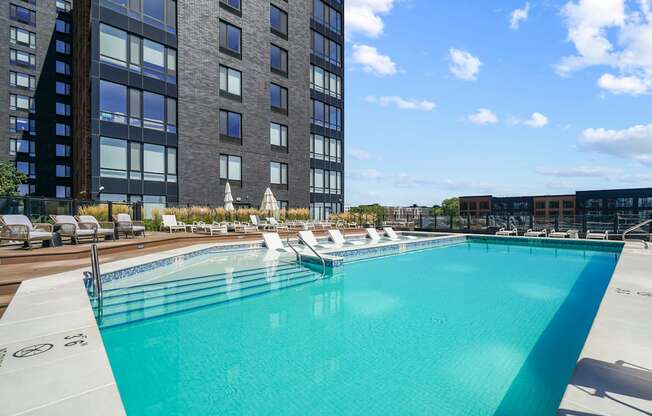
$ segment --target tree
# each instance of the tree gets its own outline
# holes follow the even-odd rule
[[[362,205],[355,207],[351,207],[349,211],[355,214],[373,214],[380,218],[385,215],[386,211],[384,207],[377,203],[375,204],[366,205]]]
[[[13,164],[6,162],[0,164],[0,196],[18,196],[18,191],[17,189],[19,185],[27,180],[27,176],[24,174],[16,170]]]
[[[441,206],[434,206],[431,211],[433,216],[458,216],[460,211],[459,206],[459,200],[456,196],[451,198],[443,199]]]

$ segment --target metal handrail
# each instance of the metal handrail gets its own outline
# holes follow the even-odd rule
[[[91,267],[92,273],[93,293],[93,297],[97,300],[98,321],[102,322],[101,321],[102,317],[103,292],[100,269],[99,264],[99,257],[97,251],[97,245],[92,243],[91,248]]]
[[[300,254],[291,243],[290,241],[289,234],[286,238],[286,241],[288,245],[294,252],[297,258],[299,265],[302,265],[302,262]]]
[[[626,239],[626,235],[639,228],[652,223],[652,219],[648,219],[648,220],[642,222],[629,228],[623,232],[622,236],[622,240],[625,241]],[[631,240],[634,241],[638,241],[642,243],[644,245],[645,249],[649,249],[648,244],[645,240],[640,240],[636,239],[638,240]]]
[[[322,255],[321,255],[308,243],[304,240],[300,234],[297,234],[298,239],[306,246],[320,259],[322,266],[322,275],[326,275],[326,270],[325,261]]]

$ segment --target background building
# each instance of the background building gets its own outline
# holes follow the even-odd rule
[[[343,0],[269,0],[76,0],[74,5],[64,0],[17,0],[4,6],[1,17],[11,28],[6,60],[9,64],[3,75],[17,81],[1,84],[10,103],[9,112],[0,112],[1,121],[11,126],[6,155],[31,177],[20,191],[30,195],[145,202],[152,207],[178,203],[221,205],[226,181],[230,183],[236,206],[258,206],[266,187],[271,187],[282,207],[310,207],[316,219],[342,209],[344,190],[344,107]]]

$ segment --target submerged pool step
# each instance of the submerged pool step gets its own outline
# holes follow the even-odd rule
[[[292,287],[312,282],[322,278],[321,274],[301,268],[296,271],[274,275],[271,282],[265,279],[256,281],[228,290],[212,288],[201,291],[188,292],[154,299],[146,299],[138,303],[123,304],[103,306],[102,311],[102,317],[99,321],[100,326],[104,328],[157,317],[168,314],[185,311],[211,305],[215,305]]]
[[[221,272],[181,279],[176,279],[157,281],[132,285],[124,287],[111,288],[107,288],[103,291],[105,299],[130,293],[136,289],[143,289],[144,291],[156,289],[160,287],[168,287],[176,284],[179,286],[192,283],[197,283],[207,281],[212,281],[221,279],[225,279],[230,277],[235,278],[243,275],[247,275],[259,273],[265,273],[270,270],[270,266],[243,269],[231,272]],[[299,266],[294,262],[288,263],[281,263],[274,267],[274,270],[281,270]]]

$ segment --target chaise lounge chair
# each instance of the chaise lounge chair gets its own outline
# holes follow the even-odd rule
[[[365,243],[361,241],[352,241],[346,240],[339,229],[332,229],[328,231],[330,239],[334,242],[334,244],[339,246],[346,245],[364,245]]]
[[[378,233],[378,231],[374,228],[366,228],[367,238],[368,238],[374,243],[380,242],[384,240],[390,240],[389,238],[385,237],[381,237]]]
[[[546,237],[547,235],[547,229],[537,230],[528,229],[524,235],[524,236],[529,237]]]
[[[578,230],[570,229],[566,231],[556,231],[553,229],[548,235],[548,237],[553,238],[577,238],[578,232]]]
[[[33,223],[24,215],[2,215],[0,218],[2,225],[2,230],[0,230],[0,240],[16,241],[20,241],[24,243],[26,248],[32,249],[32,242],[41,242],[43,246],[53,238],[53,225],[45,223]]]
[[[310,246],[314,248],[319,248],[326,249],[333,248],[336,246],[333,244],[323,244],[318,241],[314,235],[312,231],[300,231],[299,234],[301,240]]]
[[[585,239],[607,240],[609,239],[608,234],[609,236],[609,231],[599,232],[593,232],[589,230],[587,230]]]
[[[274,232],[272,233],[263,233],[263,238],[265,246],[270,250],[279,252],[294,253],[293,249],[284,247],[283,243],[278,233]],[[300,248],[295,248],[299,253],[303,250]]]
[[[130,215],[125,213],[121,213],[114,216],[114,220],[116,224],[115,231],[116,229],[116,235],[123,233],[127,239],[129,234],[133,237],[137,234],[142,234],[143,238],[145,238],[145,227],[141,221],[132,221]]]
[[[115,236],[115,225],[113,222],[105,221],[101,222],[97,220],[94,216],[90,215],[80,215],[76,217],[76,218],[79,223],[93,224],[95,229],[97,240],[100,237],[108,237],[113,240]]]
[[[79,222],[74,216],[68,215],[50,215],[51,220],[54,222],[54,227],[61,237],[69,237],[72,244],[78,244],[82,238],[88,238],[95,242],[97,241],[96,229],[97,227],[95,223],[91,223]]]
[[[516,227],[514,227],[510,230],[506,230],[503,226],[503,228],[500,228],[495,234],[495,235],[500,236],[518,236],[518,231]]]
[[[401,235],[400,237],[395,231],[394,231],[392,227],[384,227],[383,229],[385,236],[391,240],[413,240],[418,238],[414,236]]]
[[[276,219],[272,217],[268,217],[267,220],[268,224],[278,231],[289,231],[289,227],[287,225],[279,223]]]
[[[162,223],[160,226],[160,231],[168,229],[171,234],[174,231],[186,231],[186,224],[177,220],[175,215],[162,215]]]

